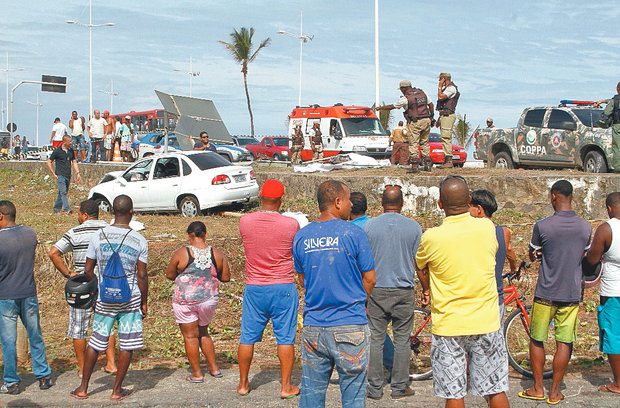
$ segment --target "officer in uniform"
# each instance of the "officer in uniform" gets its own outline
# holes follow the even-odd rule
[[[301,125],[296,125],[294,133],[291,138],[292,144],[291,149],[291,160],[292,164],[299,164],[302,162],[301,157],[301,152],[304,146],[304,141],[303,134],[301,130]]]
[[[313,153],[312,160],[323,159],[323,153],[324,147],[322,137],[322,133],[320,130],[320,126],[319,122],[315,122],[312,128],[313,134],[311,138],[311,145]]]
[[[436,123],[436,127],[440,127],[441,136],[444,155],[444,164],[439,168],[452,168],[452,129],[456,120],[455,110],[460,96],[458,89],[451,79],[451,74],[443,71],[439,76],[437,109],[439,113],[439,118]]]
[[[432,102],[429,102],[427,96],[424,91],[418,88],[413,88],[409,80],[404,80],[399,83],[399,88],[403,95],[397,102],[391,105],[386,105],[375,108],[378,110],[391,110],[397,108],[402,108],[405,110],[404,115],[407,122],[407,135],[409,143],[409,151],[410,157],[409,161],[412,167],[406,173],[419,173],[419,165],[421,160],[423,166],[422,170],[427,171],[431,170],[432,165],[428,140],[432,119],[434,115],[434,108]],[[420,159],[419,148],[422,154]]]
[[[393,129],[390,136],[389,141],[389,145],[393,145],[392,151],[391,162],[394,166],[397,161],[399,165],[407,165],[409,162],[409,152],[408,139],[406,135],[407,131],[403,125],[403,121],[399,121],[398,126]]]
[[[601,117],[608,118],[609,122],[604,124],[602,123],[598,123],[603,127],[612,127],[612,160],[614,172],[620,172],[620,82],[618,82],[616,90],[617,94],[612,98],[607,100],[603,100],[595,102],[595,107],[601,104],[605,103],[607,104]],[[602,120],[599,117],[599,122]]]

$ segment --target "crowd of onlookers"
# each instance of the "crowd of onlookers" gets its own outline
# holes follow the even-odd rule
[[[335,368],[344,407],[365,407],[367,398],[381,399],[387,383],[393,399],[412,397],[415,393],[409,385],[410,338],[417,295],[422,306],[430,305],[432,324],[431,360],[434,394],[446,400],[446,407],[464,406],[466,392],[485,397],[490,407],[508,407],[508,357],[502,326],[504,311],[502,273],[506,260],[513,273],[517,264],[508,229],[494,224],[491,218],[498,207],[494,195],[486,190],[470,191],[463,176],[449,176],[440,181],[438,206],[446,215],[440,226],[423,231],[417,222],[401,214],[405,200],[399,185],[386,185],[381,195],[382,214],[373,218],[366,216],[366,196],[333,179],[323,182],[316,191],[320,218],[306,225],[280,211],[284,193],[283,183],[269,179],[262,185],[260,210],[241,216],[239,228],[245,255],[245,285],[238,352],[239,370],[238,396],[246,396],[251,390],[248,375],[256,343],[261,341],[267,322],[272,321],[281,373],[281,399],[299,398],[300,407],[325,407],[325,393]],[[591,239],[591,225],[572,210],[573,186],[563,179],[551,186],[549,199],[555,213],[535,223],[529,245],[529,258],[540,262],[530,319],[530,357],[535,385],[518,393],[519,397],[556,404],[566,397],[559,390],[577,333],[579,304],[582,298],[582,266],[602,262],[598,313],[601,351],[607,354],[615,380],[599,389],[620,394],[620,240],[620,192],[609,193],[605,203],[610,219],[599,226]],[[143,347],[142,320],[148,315],[147,240],[130,227],[134,207],[130,197],[122,195],[113,200],[114,222],[110,225],[98,219],[98,207],[92,199],[82,202],[77,213],[79,225],[67,231],[48,253],[54,266],[69,281],[91,285],[99,281],[99,297],[88,291],[76,299],[89,300],[70,305],[68,337],[72,337],[81,383],[70,395],[78,399],[88,399],[88,384],[100,351],[108,354],[105,370],[116,375],[110,399],[118,402],[132,393],[122,387],[134,350]],[[16,207],[5,199],[0,204],[0,334],[4,363],[4,381],[0,393],[16,394],[21,391],[15,356],[16,322],[18,315],[28,330],[34,374],[42,390],[53,386],[39,322],[38,304],[33,273],[36,231],[16,222]],[[164,275],[175,283],[171,306],[183,337],[190,370],[185,380],[195,384],[206,381],[200,365],[200,350],[206,358],[210,377],[223,377],[216,361],[214,344],[208,330],[219,300],[219,283],[231,280],[227,256],[207,243],[205,223],[194,221],[186,228],[188,243],[174,253]],[[544,343],[551,323],[555,324],[555,350],[552,384],[546,395],[543,385]],[[300,387],[291,383],[300,301],[295,277],[303,292],[303,328],[300,341],[302,374]],[[106,285],[114,275],[114,264],[123,272],[116,278],[127,284],[127,298],[119,303],[107,298],[115,292]],[[114,328],[116,321],[120,351],[116,362],[114,352]],[[73,252],[73,265],[68,265],[62,255]],[[391,323],[392,337],[386,334]]]

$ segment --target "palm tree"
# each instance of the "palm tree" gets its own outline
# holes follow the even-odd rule
[[[251,125],[251,134],[254,138],[254,126],[247,81],[248,64],[254,61],[261,49],[268,46],[271,40],[269,37],[261,42],[257,49],[253,52],[252,38],[254,34],[254,28],[250,27],[251,28],[242,27],[240,30],[234,29],[234,32],[230,34],[231,42],[219,41],[229,51],[236,62],[242,65],[241,71],[243,75],[246,96]]]
[[[467,148],[471,143],[473,139],[473,134],[470,123],[467,121],[466,116],[457,115],[457,120],[456,124],[453,129],[452,134],[454,140],[464,148]]]

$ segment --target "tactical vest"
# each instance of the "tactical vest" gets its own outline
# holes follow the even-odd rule
[[[300,146],[304,144],[303,139],[303,135],[297,133],[292,136],[292,144],[295,146]]]
[[[428,105],[428,99],[426,94],[421,89],[415,88],[410,88],[405,91],[405,96],[407,99],[408,107],[404,115],[408,121],[415,121],[419,119],[428,118],[431,116],[430,111]]]
[[[403,133],[403,128],[401,127],[396,127],[393,131],[392,135],[394,143],[395,142],[403,143],[407,141],[404,134]]]
[[[437,109],[441,116],[446,116],[454,113],[460,96],[457,86],[451,81],[446,87],[450,86],[454,86],[456,90],[456,94],[451,98],[443,100],[438,100],[437,105]]]
[[[612,112],[612,118],[613,124],[620,124],[620,94],[616,94],[612,99],[612,103],[614,104]]]
[[[312,138],[312,143],[315,145],[321,145],[322,143],[322,132],[318,129],[316,129],[315,132],[314,136]]]

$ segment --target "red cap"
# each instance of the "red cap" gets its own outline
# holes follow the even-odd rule
[[[103,113],[104,114],[109,114],[109,111],[108,110],[104,110]]]
[[[267,198],[281,198],[284,193],[284,188],[283,184],[279,181],[274,179],[266,180],[262,187],[261,196]]]

